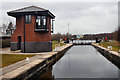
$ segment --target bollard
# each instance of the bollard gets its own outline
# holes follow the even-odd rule
[[[111,50],[112,50],[112,46],[108,46],[108,49]]]
[[[119,48],[119,52],[120,54],[120,50]]]
[[[26,57],[26,61],[29,61],[29,57]]]

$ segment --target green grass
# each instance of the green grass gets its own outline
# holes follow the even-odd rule
[[[52,49],[55,49],[55,44],[57,48],[58,44],[60,44],[60,46],[67,45],[64,43],[60,43],[57,41],[52,41]]]
[[[0,59],[0,63],[2,63],[2,65],[0,65],[0,67],[4,67],[17,62],[23,60],[27,58],[25,57],[32,57],[36,55],[30,55],[16,54],[0,54],[1,58],[2,56],[2,62]]]
[[[52,49],[55,49],[55,44],[58,44],[60,42],[56,41],[52,41]]]
[[[100,42],[100,44],[99,45],[104,47],[107,48],[109,47],[107,46],[112,46],[113,51],[117,51],[118,52],[120,48],[120,43],[116,41],[112,41],[114,42]]]

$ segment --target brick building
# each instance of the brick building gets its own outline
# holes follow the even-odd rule
[[[22,49],[20,50],[23,52],[37,52],[52,51],[51,33],[52,31],[53,33],[53,22],[55,17],[50,11],[39,7],[34,6],[30,6],[28,7],[23,8],[16,10],[14,10],[6,13],[10,16],[12,16],[16,18],[16,29],[12,35],[11,36],[11,50],[13,51]]]

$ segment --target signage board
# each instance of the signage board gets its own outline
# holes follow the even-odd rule
[[[85,37],[82,35],[77,35],[76,38],[79,39]]]

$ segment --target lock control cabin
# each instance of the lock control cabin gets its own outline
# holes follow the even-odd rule
[[[27,7],[16,10],[8,12],[7,12],[9,16],[15,17],[16,19],[16,29],[12,35],[11,36],[11,50],[13,51],[22,49],[20,50],[23,52],[37,52],[52,51],[51,33],[52,31],[53,33],[53,22],[55,17],[50,11],[39,7],[34,6],[30,6],[28,7]]]

